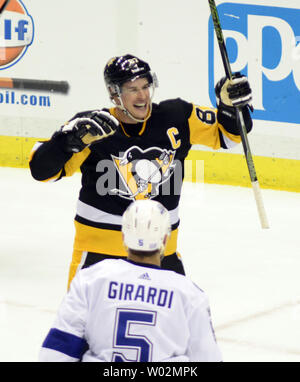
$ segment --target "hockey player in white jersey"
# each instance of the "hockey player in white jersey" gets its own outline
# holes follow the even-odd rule
[[[70,288],[59,309],[54,323],[42,345],[39,356],[39,362],[70,362],[74,361],[95,362],[215,362],[222,361],[221,353],[216,341],[210,315],[208,300],[204,292],[185,276],[160,268],[160,263],[171,228],[168,211],[159,203],[152,200],[140,200],[131,204],[123,214],[122,228],[124,244],[128,253],[127,259],[108,259],[79,271],[72,281]]]

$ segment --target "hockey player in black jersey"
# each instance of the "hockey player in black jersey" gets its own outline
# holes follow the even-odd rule
[[[215,89],[218,102],[217,109],[197,105],[178,98],[164,101],[157,104],[152,102],[154,90],[158,86],[156,76],[145,61],[128,54],[123,56],[111,58],[105,67],[104,77],[108,92],[115,107],[82,112],[77,114],[55,133],[50,140],[36,143],[31,153],[30,166],[32,176],[39,181],[53,180],[58,181],[80,169],[82,174],[82,185],[79,195],[75,220],[75,235],[72,261],[69,272],[69,284],[79,267],[84,268],[105,258],[121,258],[127,256],[122,244],[121,223],[121,216],[132,201],[143,199],[153,199],[163,204],[170,212],[172,228],[172,233],[167,245],[162,267],[184,274],[184,269],[180,256],[177,252],[177,241],[179,221],[178,208],[182,183],[184,176],[184,161],[193,144],[205,145],[214,149],[228,149],[241,142],[235,114],[235,106],[242,107],[247,133],[252,129],[252,121],[249,111],[251,107],[252,93],[246,77],[236,73],[231,81],[223,78],[218,82]]]

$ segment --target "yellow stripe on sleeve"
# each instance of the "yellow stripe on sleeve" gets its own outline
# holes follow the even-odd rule
[[[217,119],[217,113],[216,109],[194,105],[191,115],[188,121],[190,130],[190,143],[204,145],[210,147],[214,149],[218,149],[221,147],[219,133],[218,129],[219,125]]]
[[[81,165],[86,159],[90,153],[90,150],[87,146],[85,149],[78,153],[74,153],[70,159],[66,162],[64,166],[65,174],[66,177],[72,176],[75,172],[79,170]],[[40,145],[48,141],[45,141],[41,142],[36,142],[29,155],[29,163]],[[63,170],[62,168],[59,172],[50,178],[43,180],[43,182],[47,182],[56,180],[57,179],[61,176]]]
[[[85,149],[78,153],[74,153],[70,159],[66,162],[64,166],[66,177],[72,176],[75,172],[79,170],[83,162],[84,162],[91,152],[91,151],[88,146]]]

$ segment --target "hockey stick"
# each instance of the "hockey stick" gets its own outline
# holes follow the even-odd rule
[[[37,80],[33,79],[12,78],[0,78],[0,88],[20,89],[29,90],[46,91],[62,93],[68,93],[69,87],[68,82],[62,81]]]
[[[260,189],[252,156],[247,136],[247,133],[244,120],[243,115],[241,108],[236,108],[236,115],[240,130],[240,133],[248,169],[257,207],[262,228],[269,228],[269,226],[262,198]],[[232,79],[232,73],[227,51],[224,38],[222,29],[216,5],[214,0],[208,0],[215,31],[218,42],[221,55],[227,79]]]

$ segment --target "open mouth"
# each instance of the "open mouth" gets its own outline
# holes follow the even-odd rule
[[[147,110],[147,103],[140,103],[138,104],[134,104],[135,109],[141,110],[143,111]]]

